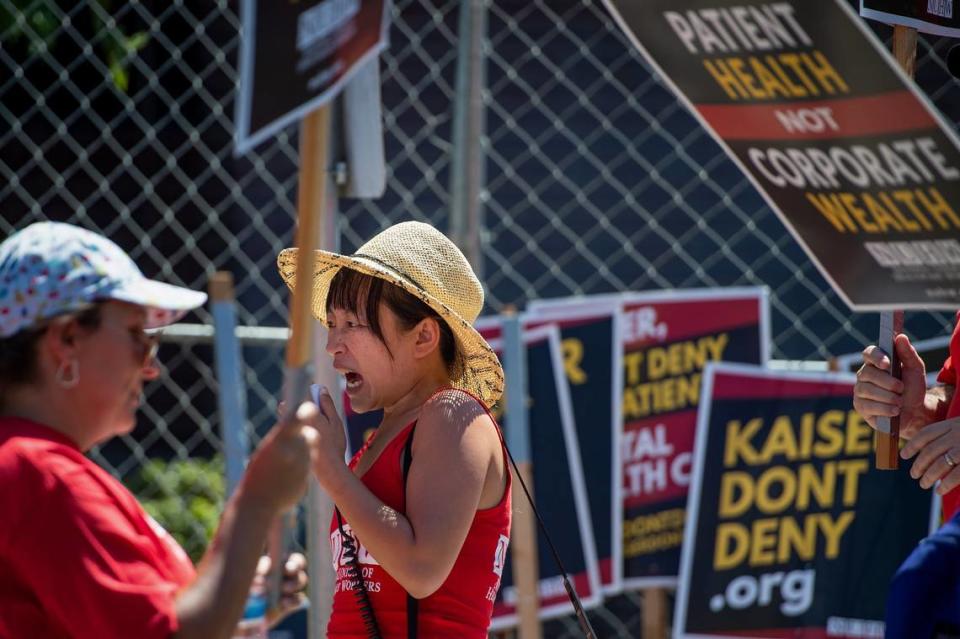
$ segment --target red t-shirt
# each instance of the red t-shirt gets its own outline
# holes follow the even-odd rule
[[[131,639],[168,638],[178,627],[174,605],[175,594],[196,578],[190,559],[179,546],[143,509],[126,487],[84,456],[70,439],[42,425],[16,418],[0,418],[0,638],[5,639]]]
[[[949,354],[938,376],[938,382],[957,387],[957,373],[956,364],[960,363],[960,312],[957,312],[957,322],[949,346]],[[943,496],[942,501],[944,519],[949,520],[960,508],[960,487],[958,487]],[[960,416],[960,393],[955,392],[948,408],[946,418]]]
[[[439,589],[418,603],[418,636],[431,639],[485,639],[493,611],[493,603],[499,586],[510,533],[511,511],[511,480],[509,473],[502,501],[493,507],[477,511],[466,538],[449,576]],[[377,562],[360,543],[359,557],[375,618],[385,639],[407,637],[407,592]],[[337,580],[327,636],[333,639],[363,639],[367,638],[349,574],[351,563],[345,555],[335,514],[330,525],[331,548]],[[406,512],[401,462],[402,452],[414,423],[410,423],[395,436],[360,480],[388,506],[399,512]],[[353,469],[368,447],[369,441],[349,463]],[[344,530],[352,536],[349,524],[344,520]]]

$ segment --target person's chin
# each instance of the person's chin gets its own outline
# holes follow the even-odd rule
[[[104,429],[101,436],[92,445],[98,445],[102,444],[114,437],[126,435],[131,433],[136,425],[136,420],[132,417],[123,417],[115,419],[108,429]]]
[[[377,407],[372,405],[370,402],[364,399],[356,398],[351,398],[351,402],[350,407],[352,411],[357,414],[365,414],[377,410]]]
[[[139,406],[139,401],[117,417],[113,431],[115,436],[122,435],[126,435],[132,432],[136,426],[136,416]]]

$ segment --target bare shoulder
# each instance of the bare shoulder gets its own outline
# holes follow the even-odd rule
[[[469,394],[455,389],[447,389],[438,393],[425,403],[418,422],[426,432],[440,431],[439,436],[459,439],[466,435],[487,439],[491,436],[496,437],[496,428],[492,419],[481,404]]]
[[[508,476],[499,433],[494,421],[480,403],[467,393],[455,390],[446,390],[432,397],[423,407],[413,445],[413,456],[426,461],[424,473],[430,476],[432,482],[441,481],[469,505],[465,512],[471,517],[478,508],[488,508],[501,502]]]

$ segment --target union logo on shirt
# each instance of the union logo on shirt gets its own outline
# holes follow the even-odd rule
[[[339,567],[350,565],[353,561],[353,556],[349,549],[356,549],[359,543],[349,524],[344,523],[342,529],[349,539],[350,543],[344,545],[344,539],[340,529],[335,529],[330,535],[330,544],[332,556],[333,571],[337,571]],[[372,556],[362,544],[359,544],[359,554],[358,558],[361,565],[373,565],[378,566],[379,562]]]
[[[507,536],[501,534],[499,537],[493,563],[493,571],[498,577],[502,577],[503,569],[506,561],[506,557],[509,540]]]

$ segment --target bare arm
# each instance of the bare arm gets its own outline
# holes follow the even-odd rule
[[[311,451],[318,440],[312,427],[301,425],[314,419],[317,409],[310,404],[300,407],[296,420],[275,427],[258,448],[235,495],[228,504],[217,532],[199,566],[197,579],[177,597],[176,606],[179,628],[173,636],[177,639],[217,639],[230,637],[240,618],[271,525],[278,514],[296,504],[305,489],[311,458]]]
[[[495,492],[497,485],[504,486],[506,469],[502,466],[499,439],[491,420],[475,402],[459,392],[442,393],[426,404],[419,418],[413,446],[413,461],[407,483],[406,515],[396,512],[372,494],[336,455],[326,455],[315,467],[315,473],[369,552],[413,597],[424,598],[441,586],[455,563],[486,488]],[[321,405],[327,415],[336,416],[333,400],[321,396]],[[338,419],[333,428],[340,429]]]
[[[176,607],[180,628],[174,636],[179,639],[230,637],[241,616],[258,561],[264,547],[270,526],[276,515],[275,509],[238,494],[227,506],[216,535],[208,548],[200,565],[198,579],[177,598]]]

